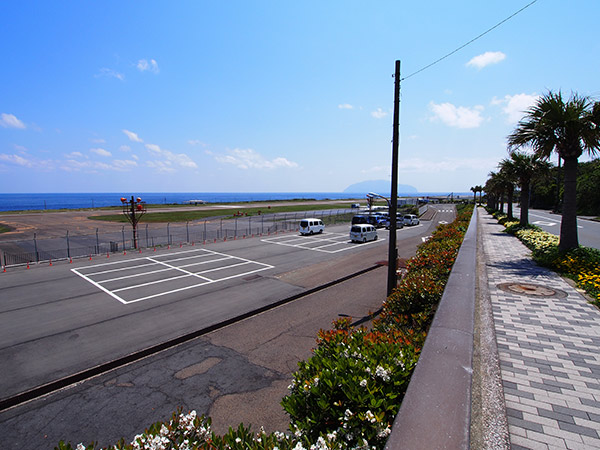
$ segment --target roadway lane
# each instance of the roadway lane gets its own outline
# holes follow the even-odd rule
[[[329,227],[323,236],[301,238],[294,233],[289,233],[223,242],[208,245],[94,258],[65,263],[16,269],[0,275],[0,395],[3,399],[32,388],[229,319],[304,292],[308,289],[372,266],[387,258],[388,231],[379,230],[380,240],[366,244],[350,244],[347,239],[348,225]],[[410,256],[418,242],[430,234],[437,224],[453,221],[453,208],[438,207],[431,221],[422,221],[420,225],[397,230],[399,256]],[[288,245],[280,245],[272,241],[275,237],[286,241]]]
[[[555,235],[560,235],[561,221],[561,215],[544,210],[529,209],[529,222],[542,228],[543,230]],[[600,223],[589,219],[578,218],[578,237],[580,245],[600,249]],[[520,208],[514,206],[514,216],[518,219],[520,212]]]

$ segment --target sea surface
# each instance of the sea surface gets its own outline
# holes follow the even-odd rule
[[[91,208],[122,205],[120,199],[123,194],[111,193],[34,193],[20,194],[0,194],[0,211],[33,210],[45,210]],[[148,204],[185,204],[192,200],[201,200],[208,203],[229,203],[253,201],[284,200],[297,199],[333,200],[348,199],[365,199],[365,193],[300,192],[294,193],[201,193],[186,192],[188,193],[144,193],[134,194]],[[445,196],[449,193],[413,193],[404,195],[399,192],[399,196],[421,197],[430,196]],[[455,193],[454,196],[473,196],[468,193]],[[131,194],[127,198],[131,198]]]

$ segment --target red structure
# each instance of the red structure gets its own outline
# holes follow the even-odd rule
[[[138,249],[137,229],[137,225],[141,218],[146,212],[145,202],[142,202],[141,198],[134,199],[134,196],[131,196],[131,200],[127,200],[124,196],[120,199],[122,203],[123,213],[127,218],[131,224],[133,229],[133,240],[134,248]]]

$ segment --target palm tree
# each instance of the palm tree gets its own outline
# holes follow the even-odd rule
[[[474,194],[474,204],[476,204],[476,198],[477,190],[477,186],[473,187],[470,188],[470,189]]]
[[[525,146],[531,146],[535,154],[544,159],[548,159],[555,151],[564,162],[564,180],[563,207],[559,246],[560,250],[565,251],[578,247],[576,192],[576,182],[578,158],[585,152],[592,156],[600,150],[600,102],[594,102],[588,97],[575,93],[565,102],[560,91],[556,94],[551,91],[539,98],[536,104],[528,110],[513,132],[508,137],[509,152]]]
[[[548,173],[550,169],[550,164],[535,154],[531,155],[525,153],[513,151],[510,155],[510,159],[506,159],[501,162],[499,166],[508,172],[512,178],[516,181],[520,189],[520,226],[528,226],[529,195],[530,197],[530,184],[533,179]]]
[[[482,197],[482,193],[484,189],[483,186],[479,185],[475,186],[476,192],[479,192],[479,206],[481,206]]]
[[[500,169],[498,173],[504,183],[505,188],[505,192],[507,196],[507,214],[508,220],[513,220],[513,204],[515,184],[517,182],[517,178],[512,161],[509,159],[504,159],[498,165],[499,169]]]

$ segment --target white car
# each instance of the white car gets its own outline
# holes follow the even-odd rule
[[[316,233],[322,233],[324,230],[324,226],[323,222],[319,219],[313,218],[305,218],[300,221],[299,228],[300,234],[305,235],[312,235]]]
[[[373,225],[367,224],[356,224],[351,226],[350,233],[350,240],[353,242],[362,242],[373,241],[378,239],[377,230]]]
[[[419,219],[416,215],[412,214],[407,214],[403,216],[403,224],[407,226],[416,225],[420,224]]]

